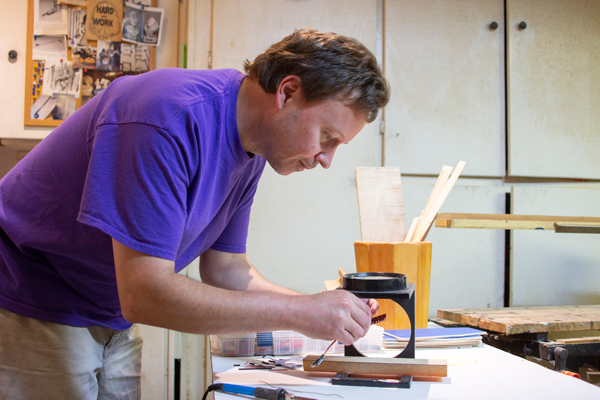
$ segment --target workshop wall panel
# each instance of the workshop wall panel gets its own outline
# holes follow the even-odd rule
[[[381,166],[381,144],[376,123],[367,125],[351,143],[338,149],[331,168],[326,171],[321,168],[284,177],[277,175],[268,165],[260,182],[252,210],[248,239],[248,258],[266,278],[278,284],[306,293],[313,293],[324,289],[323,281],[336,278],[339,267],[355,271],[353,243],[360,240],[358,209],[354,172],[356,166]],[[377,2],[357,0],[350,1],[334,0],[323,1],[225,0],[214,3],[213,40],[213,68],[241,68],[245,59],[252,60],[269,46],[292,33],[294,29],[309,27],[355,37],[375,53],[376,49],[376,24]]]
[[[502,0],[469,0],[465,1],[425,0],[398,0],[385,2],[385,74],[392,88],[392,99],[385,112],[385,166],[400,166],[404,174],[438,175],[442,163],[454,165],[460,160],[468,161],[463,175],[474,176],[499,177],[505,175],[505,140],[504,13]],[[495,30],[489,27],[493,21],[498,25]]]
[[[454,229],[444,229],[432,227],[426,239],[432,242],[432,256],[429,317],[437,317],[437,309],[502,307],[504,300],[504,276],[505,264],[504,231],[496,230]],[[459,179],[439,212],[474,213],[485,213],[504,214],[506,205],[506,188],[496,181],[487,180]],[[404,206],[407,222],[419,216],[426,204],[436,180],[431,178],[406,177],[402,179]]]
[[[507,30],[508,37],[509,104],[509,175],[539,177],[600,179],[600,164],[598,154],[600,141],[600,2],[593,0],[509,0]],[[518,26],[525,22],[524,30]]]
[[[548,306],[600,304],[600,234],[557,233],[548,231],[513,230],[512,235],[512,268],[511,273],[512,299],[511,306]],[[600,184],[591,185],[587,188],[567,187],[556,187],[556,185],[532,186],[514,186],[512,193],[512,214],[600,217]]]

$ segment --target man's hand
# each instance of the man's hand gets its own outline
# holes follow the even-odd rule
[[[293,329],[309,337],[328,340],[337,340],[348,345],[363,337],[371,326],[372,310],[365,300],[359,298],[350,292],[342,290],[334,290],[311,295],[297,296],[293,298],[295,318]]]

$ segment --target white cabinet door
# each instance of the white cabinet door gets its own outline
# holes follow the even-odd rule
[[[432,257],[429,317],[437,317],[437,309],[452,308],[479,308],[502,307],[504,299],[504,272],[505,268],[504,231],[498,230],[463,229],[446,229],[432,227],[426,240],[432,242]],[[461,179],[455,185],[444,204],[440,212],[473,213],[488,213],[501,214],[505,213],[506,199],[506,189],[496,181],[466,180]],[[403,196],[407,222],[418,216],[426,204],[436,179],[407,177],[403,181]]]
[[[28,0],[0,0],[0,113],[0,138],[42,139],[50,132],[52,128],[24,128],[25,81],[26,67],[27,11]],[[16,62],[9,62],[8,55],[9,50],[15,50],[18,54]]]
[[[323,280],[336,279],[339,266],[349,271],[355,270],[353,243],[360,240],[360,234],[354,166],[381,166],[381,145],[376,124],[367,125],[351,143],[338,149],[332,167],[328,170],[317,169],[287,176],[278,176],[268,165],[260,182],[252,210],[248,242],[248,258],[267,279],[302,292],[313,293],[324,289]],[[252,60],[269,46],[292,33],[294,29],[309,27],[355,37],[375,53],[376,41],[376,1],[351,0],[304,1],[258,0],[221,0],[214,3],[213,68],[241,68],[245,59]]]
[[[549,231],[514,230],[512,234],[512,306],[544,306],[600,304],[600,234],[557,233]],[[544,186],[518,186],[513,188],[512,205],[513,214],[600,217],[600,186],[596,186],[592,189],[563,188]]]
[[[600,179],[600,2],[593,0],[509,0],[507,22],[509,73],[509,175],[518,176]],[[518,26],[522,21],[526,24],[525,30]]]
[[[400,167],[403,174],[439,174],[443,164],[456,165],[460,159],[468,163],[462,175],[496,177],[505,176],[504,33],[503,0],[473,0],[457,1],[435,0],[395,0],[385,2],[385,72],[392,89],[392,99],[385,112],[385,165]],[[499,26],[494,30],[489,27],[495,21]]]

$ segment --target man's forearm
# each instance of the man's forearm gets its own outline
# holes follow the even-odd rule
[[[209,251],[201,256],[200,270],[202,281],[213,286],[232,290],[253,291],[265,291],[282,294],[293,295],[299,294],[298,292],[279,286],[265,279],[248,261],[244,255],[236,255],[213,251]]]
[[[113,240],[113,249],[118,290],[123,316],[128,320],[185,332],[201,334],[242,333],[283,330],[294,330],[313,338],[335,340],[350,344],[365,334],[370,326],[372,311],[361,299],[346,291],[332,291],[309,295],[293,295],[278,293],[282,289],[275,285],[269,284],[252,268],[240,263],[234,269],[241,268],[243,272],[238,277],[222,285],[233,289],[225,289],[209,285],[175,273],[173,262],[140,253]],[[211,284],[218,284],[225,274],[219,273],[208,278]]]

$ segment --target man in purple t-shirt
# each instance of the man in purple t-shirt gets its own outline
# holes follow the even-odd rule
[[[372,300],[366,302],[343,290],[304,296],[266,281],[248,261],[245,254],[251,204],[266,161],[277,172],[284,175],[318,166],[329,168],[338,145],[350,142],[389,100],[389,90],[374,57],[358,40],[305,28],[290,35],[244,66],[248,76],[234,70],[198,71],[167,69],[118,79],[59,126],[0,181],[0,397],[47,398],[139,398],[141,340],[135,322],[198,334],[241,333],[290,329],[315,338],[351,343],[364,335],[379,304]],[[199,255],[202,283],[177,274]]]

